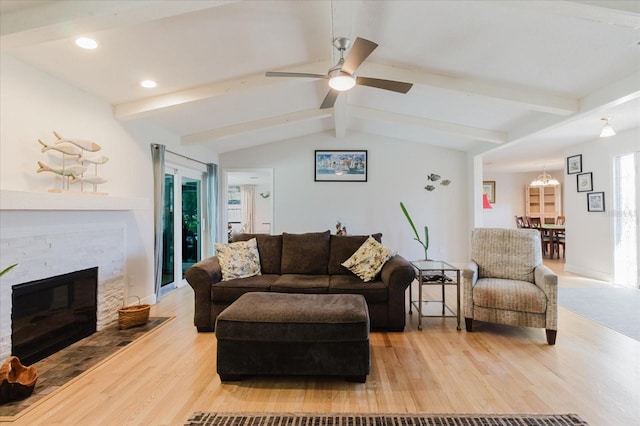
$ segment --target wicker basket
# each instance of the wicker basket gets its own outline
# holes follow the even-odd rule
[[[145,324],[149,320],[150,304],[140,304],[140,298],[137,296],[130,296],[138,299],[138,304],[124,307],[118,309],[119,317],[119,329],[126,329]]]

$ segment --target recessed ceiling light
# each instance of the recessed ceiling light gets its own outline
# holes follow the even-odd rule
[[[155,81],[151,80],[145,80],[140,83],[142,87],[147,88],[153,88],[157,86],[157,84]]]
[[[87,49],[95,49],[99,46],[98,45],[96,41],[90,38],[86,37],[80,37],[75,40],[76,45],[82,48]]]

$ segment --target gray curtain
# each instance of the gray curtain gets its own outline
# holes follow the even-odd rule
[[[158,144],[151,144],[152,160],[154,183],[154,233],[155,237],[154,242],[154,275],[156,302],[160,300],[160,291],[162,280],[163,235],[164,192],[165,180],[165,146]]]
[[[214,255],[214,244],[217,240],[218,232],[218,165],[209,163],[206,165],[207,169],[204,179],[204,193],[205,199],[203,217],[204,224],[203,253],[203,259]]]

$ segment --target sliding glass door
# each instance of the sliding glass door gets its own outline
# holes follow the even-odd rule
[[[182,285],[185,271],[192,265],[201,259],[201,247],[202,237],[201,233],[202,213],[202,173],[185,169],[181,169],[167,165],[165,175],[165,201],[163,223],[163,251],[161,296],[173,289]]]

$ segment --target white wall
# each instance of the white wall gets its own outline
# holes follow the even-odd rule
[[[582,154],[582,172],[592,172],[593,191],[605,191],[605,212],[588,212],[586,192],[577,192],[576,174],[565,175],[565,208],[567,220],[566,231],[567,249],[565,270],[605,280],[612,281],[614,276],[613,205],[613,157],[618,154],[640,151],[640,129],[635,129],[607,138],[599,138],[589,142],[577,145],[565,151],[565,157]]]
[[[516,228],[515,220],[514,216],[526,216],[525,204],[526,194],[526,188],[543,170],[535,172],[517,173],[501,173],[486,171],[483,176],[483,180],[496,181],[496,202],[492,205],[493,209],[483,209],[483,227],[510,228]],[[561,189],[564,199],[564,185],[562,185],[563,180],[564,170],[547,170],[548,173],[558,180],[561,184]]]
[[[111,106],[95,97],[3,53],[0,58],[0,189],[35,192],[45,192],[56,185],[52,174],[36,173],[38,161],[53,163],[60,162],[60,155],[41,153],[38,138],[49,144],[55,141],[53,130],[66,137],[92,140],[102,146],[100,154],[110,157],[109,163],[99,166],[99,172],[108,182],[99,186],[99,191],[107,192],[110,196],[152,199],[153,189],[150,148],[150,143],[166,144],[168,149],[205,161],[217,162],[217,156],[202,149],[186,149],[179,147],[179,137],[154,127],[137,122],[119,123],[113,117]],[[126,260],[125,277],[135,276],[134,286],[128,290],[149,302],[153,300],[153,214],[151,209],[132,211],[119,217],[125,224],[126,243],[124,248]],[[30,213],[26,217],[40,224],[61,225],[77,223],[80,216],[90,221],[113,220],[113,213],[94,212],[85,214],[57,212]],[[24,217],[19,212],[2,210],[0,216],[2,229],[24,225]]]
[[[431,240],[429,257],[454,262],[467,262],[468,224],[466,153],[367,134],[351,134],[339,140],[330,134],[323,133],[220,155],[221,169],[248,168],[274,168],[273,202],[275,207],[273,233],[289,232],[295,233],[330,230],[335,234],[335,224],[339,220],[346,226],[349,234],[369,234],[382,231],[384,244],[409,259],[424,258],[424,253],[420,245],[413,240],[414,236],[399,206],[400,201],[404,202],[418,228],[429,225]],[[328,149],[368,150],[368,182],[314,182],[314,153],[315,149]],[[448,187],[435,182],[436,191],[428,192],[423,188],[428,184],[427,175],[433,173],[453,181]]]

